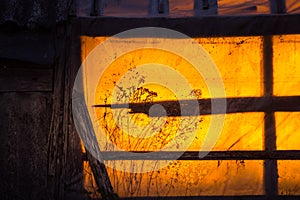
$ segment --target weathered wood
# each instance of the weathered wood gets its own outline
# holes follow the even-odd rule
[[[50,198],[57,199],[63,199],[64,193],[64,180],[65,152],[65,139],[67,132],[64,132],[64,123],[68,123],[64,121],[64,106],[65,84],[66,68],[67,48],[68,42],[67,35],[63,33],[67,30],[65,27],[58,28],[56,45],[58,62],[55,65],[54,84],[53,99],[52,116],[50,129],[48,137],[48,182],[49,194]]]
[[[26,62],[30,62],[43,65],[52,65],[54,62],[54,55],[55,53],[53,36],[51,32],[45,33],[37,33],[21,31],[13,34],[5,33],[0,32],[0,58],[6,58],[24,61]]]
[[[24,93],[19,93],[12,92],[8,93],[1,93],[0,96],[0,139],[1,143],[0,148],[0,199],[46,199],[47,193],[46,177],[47,163],[47,132],[50,124],[51,110],[51,93],[30,92]]]
[[[125,152],[119,151],[111,152],[105,151],[107,152],[101,152],[104,160],[300,160],[300,150],[280,150],[278,151],[215,151],[205,152],[208,154],[204,157],[199,159],[199,151],[175,152],[177,151],[161,151],[155,155],[151,154],[152,155],[146,155],[146,153],[151,153],[147,151],[136,151],[130,152],[136,154],[129,154]],[[178,158],[176,157],[180,154],[183,154]]]
[[[70,80],[69,88],[70,96],[72,92],[72,103],[78,106],[72,106],[72,113],[69,114],[69,117],[74,116],[70,121],[72,122],[71,127],[75,128],[74,127],[74,123],[81,126],[76,126],[76,130],[80,133],[81,139],[84,144],[89,144],[89,147],[87,149],[87,157],[93,174],[97,185],[98,190],[101,195],[103,199],[111,200],[118,199],[118,196],[114,192],[104,164],[102,157],[94,131],[84,98],[83,91],[81,87],[79,87],[73,86],[74,81],[77,74],[80,64],[80,41],[78,37],[77,39],[76,31],[72,31],[72,53],[73,57],[71,62],[69,74]],[[75,30],[79,27],[74,27]]]
[[[84,144],[88,144],[87,151],[87,157],[89,162],[97,184],[99,191],[101,194],[102,198],[110,200],[111,199],[117,199],[117,195],[113,191],[113,189],[108,176],[98,144],[94,131],[93,127],[86,105],[83,94],[75,89],[73,96],[73,104],[76,104],[76,106],[73,106],[73,115],[77,116],[73,119],[76,125],[77,131],[81,133],[80,135],[82,140]]]
[[[104,0],[93,0],[93,7],[92,5],[93,10],[91,12],[91,16],[103,16],[104,12],[105,3]]]
[[[270,7],[271,13],[275,14],[279,14],[286,13],[286,0],[269,0],[270,2]]]
[[[300,14],[295,14],[293,15],[260,15],[238,16],[206,16],[179,18],[128,18],[106,17],[91,18],[91,17],[79,18],[73,19],[73,25],[80,27],[77,33],[78,35],[97,36],[109,36],[131,29],[141,27],[157,27],[168,28],[179,31],[192,37],[217,36],[246,36],[263,35],[286,34],[295,34],[300,33],[300,26],[297,26],[300,20]]]
[[[258,195],[249,195],[241,196],[237,195],[235,196],[178,196],[174,197],[170,196],[164,197],[166,196],[156,197],[135,197],[123,198],[120,200],[180,200],[178,199],[187,200],[265,200],[267,199],[266,196]],[[293,196],[278,196],[271,200],[299,200],[300,198],[300,196],[295,196],[297,195]]]
[[[68,137],[66,137],[67,141],[64,148],[67,150],[65,170],[64,174],[65,180],[64,194],[65,199],[77,199],[79,200],[85,198],[89,195],[85,193],[84,182],[84,172],[82,154],[83,156],[82,148],[80,143],[80,139],[76,131],[73,121],[71,106],[71,102],[64,102],[68,104],[68,109],[65,108],[64,121],[68,122],[64,126],[65,131],[68,131]],[[70,34],[71,42],[69,55],[67,63],[68,67],[66,71],[68,77],[65,77],[67,85],[70,87],[65,89],[69,91],[65,95],[65,100],[71,100],[70,98],[75,77],[79,68],[81,59],[80,42],[79,38],[73,35],[73,30]],[[68,117],[68,119],[65,118]]]
[[[10,68],[5,65],[1,64],[1,59],[0,62],[0,92],[51,92],[52,90],[52,76],[53,70],[51,69],[38,69],[30,68],[32,69],[20,68]]]

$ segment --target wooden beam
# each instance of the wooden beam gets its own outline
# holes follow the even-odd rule
[[[273,98],[273,40],[272,36],[264,36],[263,41],[263,66],[264,88],[264,98]],[[277,160],[264,160],[264,185],[266,194],[268,199],[273,199],[277,196],[278,192],[278,177]],[[271,106],[266,107],[264,121],[264,150],[267,152],[271,152],[276,151],[276,129],[275,116],[274,111]]]
[[[185,152],[171,151],[161,151],[154,155],[153,154],[145,155],[151,151],[133,151],[128,154],[128,152],[118,151],[111,152],[107,151],[101,151],[104,160],[300,160],[300,150],[290,150],[268,151],[257,151],[215,151],[205,152],[208,154],[204,157],[199,159],[199,151],[189,151]],[[181,153],[181,155],[178,159],[178,157]]]
[[[258,195],[247,195],[239,196],[241,195],[237,195],[235,196],[178,196],[174,197],[172,196],[148,197],[132,197],[122,198],[119,200],[176,200],[180,199],[185,200],[236,200],[265,200],[267,199],[266,196]],[[271,200],[299,200],[300,198],[300,196],[294,196],[290,195],[288,196],[278,196]]]
[[[179,196],[173,197],[169,196],[165,197],[164,196],[158,197],[134,197],[122,198],[119,200],[176,200],[180,199],[187,200],[231,200],[235,199],[242,200],[266,200],[266,197],[264,196],[255,195],[249,196],[251,195],[247,195],[243,196]],[[299,200],[300,196],[279,196],[276,198],[272,200]]]
[[[53,43],[55,42],[54,40],[53,33],[46,33],[22,31],[15,33],[5,33],[0,30],[0,58],[7,58],[17,60],[34,63],[42,65],[50,65],[54,64],[55,49]]]
[[[73,127],[76,125],[76,131],[74,130],[80,137],[84,144],[90,144],[89,148],[86,147],[86,156],[92,171],[95,181],[97,185],[98,191],[101,195],[102,199],[111,200],[119,199],[118,198],[117,194],[115,194],[106,170],[99,147],[97,141],[89,114],[86,105],[82,92],[83,90],[73,85],[80,66],[80,49],[81,43],[74,30],[79,27],[73,27],[72,33],[68,34],[72,36],[71,55],[72,59],[69,64],[69,68],[67,78],[68,87],[64,89],[68,92],[69,96],[65,96],[70,102],[64,105],[69,109],[68,117],[74,119],[69,121]],[[76,103],[77,107],[71,106],[71,98],[72,96],[72,103]],[[70,124],[65,124],[69,126]],[[81,133],[80,135],[77,133]]]
[[[99,192],[100,192],[103,199],[112,200],[117,199],[117,195],[114,192],[107,173],[106,168],[103,162],[103,158],[97,143],[97,139],[95,135],[93,127],[86,105],[83,95],[75,89],[73,96],[73,103],[76,103],[77,107],[73,107],[73,115],[77,115],[74,119],[75,124],[77,124],[76,128],[78,132],[80,132],[81,139],[83,140],[84,144],[90,144],[89,148],[87,148],[87,159],[89,162],[98,187]]]
[[[53,83],[52,79],[53,73],[53,69],[49,69],[21,68],[13,68],[5,67],[7,66],[1,64],[1,60],[0,62],[0,92],[51,92],[52,90],[52,85]],[[22,63],[21,61],[20,64]]]
[[[129,18],[107,17],[81,17],[73,19],[72,24],[79,27],[77,35],[98,36],[111,36],[130,29],[142,27],[159,27],[173,29],[193,37],[220,36],[248,36],[263,35],[286,34],[300,34],[300,26],[298,26],[300,19],[300,14],[289,15],[283,14],[285,15],[260,15],[238,16],[204,16],[180,18],[157,18],[152,17],[146,18]]]

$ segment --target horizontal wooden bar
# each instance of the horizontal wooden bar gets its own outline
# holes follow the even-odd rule
[[[53,87],[53,69],[49,69],[19,68],[8,68],[0,64],[0,92],[51,92]]]
[[[15,33],[5,33],[0,30],[0,58],[6,58],[18,60],[26,62],[29,62],[42,65],[54,65],[55,54],[54,39],[53,33],[47,33],[24,31],[19,31]]]
[[[265,196],[259,195],[246,195],[244,196],[239,195],[235,196],[175,196],[170,196],[150,197],[134,197],[122,198],[119,200],[182,200],[180,199],[185,200],[265,200],[269,199]],[[288,195],[286,196],[279,196],[273,197],[273,199],[271,200],[299,200],[300,198],[300,196]]]
[[[146,151],[134,151],[130,152],[116,151],[101,151],[104,160],[300,160],[300,150],[279,150],[277,151],[220,151],[200,152],[207,156],[203,157],[199,157],[199,151],[189,151],[185,152],[173,151],[162,151],[155,154],[149,154],[152,152]]]
[[[91,36],[111,36],[126,30],[143,27],[161,27],[176,30],[185,34],[191,37],[220,36],[251,36],[268,35],[291,34],[300,34],[300,28],[299,24],[300,18],[300,14],[269,14],[267,15],[258,15],[236,16],[228,16],[222,15],[189,17],[177,18],[159,17],[137,18],[104,17],[81,17],[73,19],[72,23],[77,30],[77,34]]]
[[[300,96],[296,96],[280,97],[274,96],[272,97],[252,97],[230,98],[225,98],[189,100],[173,101],[163,101],[147,103],[135,103],[125,104],[103,105],[92,105],[97,108],[102,107],[111,107],[112,109],[125,108],[129,108],[131,113],[143,113],[148,115],[150,109],[153,105],[158,104],[164,107],[168,116],[196,116],[201,115],[220,114],[224,114],[225,109],[216,109],[212,111],[212,100],[217,105],[218,105],[226,100],[226,113],[232,113],[255,112],[264,112],[287,111],[293,112],[300,111]],[[157,117],[162,116],[164,112],[151,113],[151,117]],[[195,112],[195,101],[198,101],[199,108],[200,112]],[[181,111],[184,110],[184,112]]]
[[[135,197],[125,198],[121,198],[121,200],[176,200],[182,199],[185,200],[232,200],[236,199],[241,200],[266,200],[268,199],[264,196],[260,196],[254,195],[250,196],[243,196],[237,195],[239,196],[181,196],[171,197],[173,196],[165,197],[164,196],[158,197]],[[287,196],[278,196],[271,200],[299,200],[300,198],[300,196],[294,196],[291,195]]]

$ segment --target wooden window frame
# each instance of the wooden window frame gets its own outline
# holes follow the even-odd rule
[[[285,14],[273,14],[269,15],[231,16],[206,16],[183,18],[167,18],[163,17],[153,18],[127,18],[105,17],[101,16],[95,17],[78,17],[72,20],[71,24],[72,34],[72,43],[75,47],[70,51],[73,57],[74,65],[80,66],[80,41],[80,36],[89,36],[93,37],[102,36],[111,36],[120,32],[135,28],[144,27],[160,27],[172,29],[186,34],[192,37],[206,37],[263,36],[263,63],[264,93],[262,97],[248,98],[243,98],[245,103],[240,106],[241,98],[228,98],[227,101],[232,101],[233,104],[239,105],[239,110],[236,110],[228,108],[228,113],[255,112],[265,112],[264,122],[265,126],[264,133],[264,150],[260,151],[210,151],[206,157],[200,159],[197,152],[186,152],[177,160],[264,160],[264,180],[265,195],[259,196],[238,196],[239,199],[299,199],[300,196],[282,196],[278,194],[278,177],[277,160],[300,160],[300,150],[276,150],[276,137],[275,118],[274,113],[278,111],[300,111],[300,96],[284,97],[275,97],[273,94],[273,47],[272,36],[276,35],[293,34],[300,34],[300,26],[295,26],[300,20],[300,14],[289,15]],[[140,157],[125,157],[119,152],[109,156],[116,160],[138,160]],[[182,197],[190,199],[231,199],[237,196],[218,197],[203,196],[199,197]],[[248,105],[252,103],[253,106],[253,101],[263,101],[268,103],[263,107],[253,107],[249,109]],[[166,156],[162,153],[160,159],[165,160],[173,152],[166,152]],[[202,28],[195,29],[195,27],[208,27]],[[205,106],[209,107],[209,103]],[[109,152],[101,152],[105,154]],[[156,158],[148,158],[151,160]],[[167,198],[172,199],[172,196]]]

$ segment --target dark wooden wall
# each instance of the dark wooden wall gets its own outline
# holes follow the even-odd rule
[[[89,199],[83,185],[82,153],[78,137],[72,123],[70,97],[72,84],[65,67],[71,65],[66,54],[70,53],[66,45],[70,45],[66,32],[66,28],[59,28],[52,32],[38,32],[30,33],[18,30],[9,31],[0,29],[0,155],[0,199]]]
[[[0,139],[1,143],[0,148],[0,199],[45,199],[47,192],[47,173],[47,143],[50,123],[52,99],[52,67],[43,65],[10,59],[0,58],[0,65]]]

